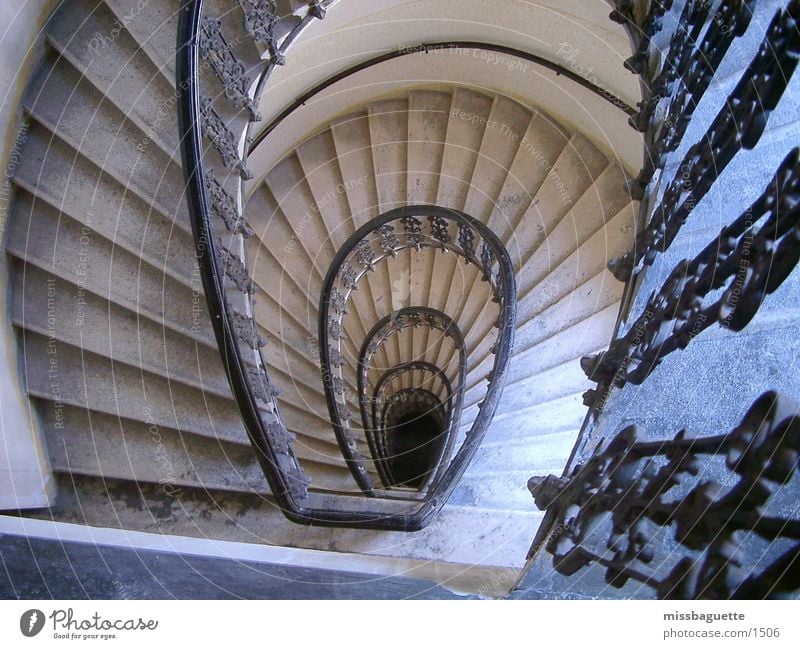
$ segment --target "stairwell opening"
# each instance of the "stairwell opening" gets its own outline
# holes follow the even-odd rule
[[[397,486],[420,488],[425,483],[437,464],[442,452],[446,437],[446,430],[440,417],[433,411],[415,409],[399,417],[397,422],[389,431],[389,446],[391,454],[390,464]]]

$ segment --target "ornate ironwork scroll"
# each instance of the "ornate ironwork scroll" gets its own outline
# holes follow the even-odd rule
[[[228,169],[236,169],[244,180],[249,179],[253,176],[240,156],[236,136],[225,124],[216,110],[210,97],[206,97],[200,105],[200,114],[203,133],[211,142],[219,154],[224,166]]]
[[[275,0],[237,0],[243,14],[243,24],[246,31],[255,42],[263,43],[267,46],[271,61],[277,65],[285,65],[285,55],[280,51],[277,40],[276,29],[278,22],[277,8]]]
[[[225,97],[229,100],[238,108],[247,108],[250,112],[253,121],[259,121],[261,117],[257,110],[254,99],[250,96],[251,80],[246,73],[245,65],[236,58],[233,48],[225,38],[222,32],[222,21],[216,17],[204,16],[201,26],[199,48],[200,56],[209,62],[213,71],[223,86]]]
[[[256,292],[257,288],[250,276],[239,254],[235,254],[229,250],[221,240],[217,240],[217,250],[218,262],[224,270],[225,274],[234,284],[239,291],[249,294]]]
[[[460,221],[457,212],[433,206],[402,208],[402,216],[396,216],[392,219],[400,223],[402,235],[398,234],[396,226],[380,217],[372,222],[372,226],[364,229],[365,233],[363,238],[345,245],[347,252],[342,263],[338,265],[339,284],[350,290],[357,290],[358,282],[379,263],[389,257],[394,257],[402,250],[412,248],[417,251],[430,248],[453,252],[463,258],[467,264],[477,264],[483,271],[485,281],[491,282],[495,301],[500,301],[499,288],[496,276],[497,265],[492,246],[483,243],[482,232],[487,229],[482,224]],[[436,214],[426,214],[431,210],[437,210]],[[476,245],[479,249],[476,255]]]
[[[551,536],[544,549],[552,555],[555,570],[568,576],[593,563],[606,567],[605,582],[620,588],[631,579],[653,588],[660,599],[696,599],[763,598],[800,590],[800,521],[796,515],[777,514],[769,508],[783,489],[797,488],[800,447],[800,404],[774,392],[766,392],[754,402],[738,426],[725,435],[689,439],[682,430],[672,440],[644,441],[635,425],[625,428],[611,442],[564,478],[552,476],[530,478],[529,487],[539,508],[555,512],[559,533]],[[663,555],[665,541],[670,532],[676,549]],[[729,475],[720,477],[720,463],[714,459],[723,459]],[[759,557],[758,562],[750,562],[747,555]],[[682,555],[670,568],[671,558]]]
[[[637,45],[633,56],[626,60],[624,64],[627,69],[637,74],[641,74],[648,68],[649,60],[649,52],[652,38],[663,26],[663,17],[672,8],[673,0],[653,0],[650,4],[650,11],[641,23],[641,25],[637,24],[634,14],[634,2],[620,2],[616,9],[612,11],[609,17],[612,21],[622,24],[626,26],[632,39]]]
[[[774,110],[790,80],[800,58],[800,32],[795,16],[800,14],[800,0],[792,0],[788,7],[777,12],[755,57],[728,98],[727,102],[705,134],[686,154],[674,178],[669,184],[659,205],[654,211],[649,223],[637,235],[633,249],[624,255],[609,262],[609,268],[618,280],[626,282],[639,262],[650,265],[657,254],[669,246],[695,207],[739,150],[753,148],[761,137],[770,114]]]
[[[631,117],[629,121],[634,128],[643,132],[651,122],[655,110],[660,101],[669,94],[670,88],[674,81],[684,75],[712,4],[706,0],[688,0],[684,6],[677,23],[677,29],[670,42],[669,47],[660,68],[651,79],[649,66],[643,66],[638,72],[647,78],[647,94],[644,100],[638,104],[639,110],[638,114]]]
[[[684,134],[695,109],[733,41],[744,34],[751,21],[755,0],[733,0],[721,4],[712,18],[699,47],[694,49],[687,64],[674,69],[675,73],[681,72],[675,90],[669,100],[663,119],[654,121],[653,112],[656,106],[668,93],[669,87],[663,83],[658,84],[651,93],[641,112],[631,119],[631,124],[640,131],[647,130],[648,154],[641,172],[634,183],[636,198],[640,198],[658,168],[663,165],[665,155],[676,149]]]
[[[692,260],[684,260],[677,264],[659,290],[651,296],[641,314],[633,323],[625,335],[614,340],[606,352],[582,359],[582,367],[590,379],[598,382],[598,388],[585,393],[586,405],[594,405],[613,386],[622,387],[627,383],[640,384],[667,354],[687,346],[691,340],[706,328],[718,323],[738,332],[751,321],[766,295],[776,290],[797,265],[800,258],[800,149],[796,148],[783,161],[769,185],[755,202],[713,240]]]
[[[714,15],[699,47],[694,50],[688,66],[679,79],[676,92],[670,100],[662,126],[661,134],[656,140],[650,150],[650,159],[656,167],[661,165],[664,155],[676,149],[700,100],[735,38],[742,36],[746,31],[751,21],[756,2],[752,0],[733,0],[722,4]]]
[[[235,234],[241,235],[245,238],[252,236],[253,232],[246,222],[244,216],[238,209],[236,201],[226,190],[222,184],[216,178],[212,167],[208,167],[205,174],[205,185],[211,208],[214,216],[222,220],[227,230]]]

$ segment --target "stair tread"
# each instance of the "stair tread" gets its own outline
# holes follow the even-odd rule
[[[570,134],[550,117],[537,111],[532,115],[525,133],[520,141],[517,151],[488,221],[489,226],[507,246],[510,252],[519,245],[513,238],[513,233],[519,225],[551,169],[570,141]],[[519,252],[513,251],[512,256],[518,258]]]
[[[149,212],[155,210],[188,234],[190,227],[184,192],[184,180],[180,164],[160,147],[149,144],[147,130],[136,124],[134,119],[114,105],[63,59],[56,59],[52,68],[41,71],[30,88],[24,101],[25,110],[52,134],[67,143],[84,158],[148,205]]]
[[[382,213],[405,205],[407,196],[407,181],[408,155],[407,148],[409,108],[408,100],[404,98],[371,103],[368,110],[368,120],[370,131],[370,138],[376,184],[380,211]]]
[[[573,207],[547,233],[547,237],[525,261],[521,269],[519,282],[520,292],[524,294],[538,284],[552,270],[557,267],[574,251],[578,249],[596,232],[601,229],[606,221],[610,220],[630,203],[629,197],[621,190],[625,182],[625,174],[612,162],[575,203]]]
[[[7,251],[17,257],[69,282],[136,312],[157,322],[161,322],[178,332],[211,346],[216,346],[206,311],[193,309],[193,294],[187,288],[122,248],[115,248],[111,242],[80,227],[69,219],[63,219],[50,207],[40,202],[34,207],[28,198],[24,196],[14,204],[15,217],[9,229]],[[58,237],[28,236],[24,225],[28,220],[28,215],[35,216],[38,225],[43,231],[58,232]],[[91,239],[90,247],[82,247],[81,238],[88,235]]]
[[[498,95],[493,103],[470,182],[464,209],[466,213],[486,223],[494,208],[496,199],[500,194],[532,117],[528,110],[516,102]]]
[[[184,228],[175,228],[175,223],[153,209],[122,184],[85,159],[67,144],[56,139],[45,142],[46,136],[35,126],[31,134],[26,158],[15,177],[16,184],[82,223],[158,266],[186,285],[191,284],[191,277],[196,267],[193,243]]]
[[[177,113],[175,109],[173,87],[128,32],[115,23],[116,17],[106,5],[89,0],[79,0],[62,7],[56,16],[48,22],[47,37],[62,56],[66,57],[119,107],[127,113],[133,113],[164,142],[167,149],[178,155]]]
[[[131,7],[126,0],[104,0],[120,22],[124,24],[140,46],[148,55],[154,64],[162,73],[167,80],[174,84],[175,76],[175,68],[176,38],[180,8],[181,4],[180,0],[161,0],[157,2],[137,3],[135,8]]]
[[[164,377],[230,399],[230,390],[217,350],[197,343],[131,311],[82,289],[77,285],[49,284],[49,275],[40,269],[29,265],[24,273],[18,272],[13,275],[11,314],[14,324],[64,343],[135,366]],[[48,294],[48,301],[25,300],[25,295]]]
[[[410,204],[434,204],[436,200],[450,108],[452,101],[452,95],[444,92],[428,91],[412,91],[409,98],[408,141],[407,164],[408,171],[407,190],[407,199]]]
[[[345,187],[345,191],[349,206],[349,212],[353,219],[356,229],[377,215],[378,199],[373,166],[368,116],[364,114],[351,114],[334,122],[331,126],[331,130],[339,161],[340,171]]]
[[[472,177],[486,126],[493,103],[493,98],[487,95],[460,88],[454,91],[450,112],[443,157],[441,175],[437,196],[437,204],[459,210],[463,209],[469,188],[467,179]]]
[[[252,447],[164,429],[152,423],[135,421],[97,412],[91,412],[66,405],[56,417],[54,408],[43,408],[44,429],[53,470],[75,474],[156,484],[251,493],[269,494],[270,490]],[[297,452],[309,465],[309,474],[317,487],[349,489],[353,486],[352,479],[343,462],[334,463],[301,445]]]

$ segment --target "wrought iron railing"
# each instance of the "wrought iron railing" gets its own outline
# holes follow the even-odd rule
[[[720,231],[699,254],[676,264],[656,288],[647,300],[636,300],[638,315],[629,322],[634,295],[654,281],[643,272],[674,240],[701,200],[740,150],[755,147],[791,80],[800,56],[800,1],[790,0],[774,14],[756,55],[708,129],[686,153],[669,183],[665,178],[667,155],[677,150],[695,110],[733,41],[747,32],[756,3],[740,0],[715,4],[702,0],[685,0],[663,59],[650,46],[673,3],[663,0],[621,1],[611,16],[628,26],[635,54],[626,67],[642,75],[644,98],[630,124],[644,133],[648,159],[638,180],[644,226],[629,253],[608,263],[612,273],[627,284],[617,331],[606,352],[582,359],[583,370],[599,386],[583,395],[590,410],[564,476],[533,477],[529,484],[537,505],[547,512],[528,557],[533,560],[543,548],[552,555],[556,572],[571,576],[592,563],[606,567],[606,582],[620,588],[630,580],[652,587],[659,598],[762,598],[799,589],[800,525],[796,513],[780,516],[767,514],[778,494],[797,493],[800,428],[800,406],[786,397],[768,391],[754,403],[738,427],[727,435],[687,439],[683,430],[672,440],[638,441],[636,426],[629,426],[610,441],[600,415],[613,389],[644,382],[664,356],[689,345],[700,332],[717,323],[736,333],[752,321],[764,301],[797,267],[800,255],[800,148],[790,151],[759,198]],[[759,566],[742,566],[739,554],[745,535],[750,543],[774,544],[770,552],[761,546]],[[674,531],[674,552],[664,554],[668,530]],[[721,477],[718,469],[723,455],[732,474]],[[664,188],[645,189],[655,177]],[[587,447],[590,439],[598,440],[593,451]]]
[[[659,289],[653,293],[636,320],[612,341],[607,352],[584,358],[581,364],[588,377],[599,385],[585,394],[585,401],[596,413],[603,408],[612,387],[641,383],[665,355],[687,346],[698,333],[718,322],[737,332],[751,320],[765,295],[774,291],[797,263],[795,248],[797,221],[797,149],[787,156],[761,197],[706,246],[694,259],[679,262]],[[703,136],[688,150],[654,208],[642,202],[644,227],[638,232],[632,249],[608,263],[610,272],[627,285],[628,304],[642,266],[649,265],[670,246],[693,211],[739,150],[756,147],[800,60],[800,1],[792,0],[774,14],[756,54]],[[713,14],[708,0],[686,0],[665,57],[656,64],[651,61],[650,42],[674,3],[663,0],[651,0],[646,16],[636,16],[647,3],[619,2],[611,17],[627,25],[636,52],[635,59],[644,63],[634,66],[645,80],[646,91],[638,116],[631,118],[631,125],[645,132],[646,160],[639,182],[642,192],[658,170],[663,171],[666,154],[676,151],[694,111],[734,39],[743,35],[750,24],[755,3],[747,0],[720,3]],[[708,301],[705,296],[724,288],[723,293]]]
[[[378,392],[391,385],[391,380],[385,381],[387,375],[399,378],[413,371],[424,369],[434,377],[442,376],[444,386],[450,393],[447,403],[449,416],[443,423],[446,438],[437,466],[444,466],[455,443],[460,417],[460,409],[466,384],[467,354],[464,338],[455,322],[444,313],[428,307],[407,307],[387,315],[378,322],[364,339],[358,361],[358,383],[359,395],[369,395],[369,375],[373,356],[390,338],[407,328],[425,327],[430,331],[440,331],[442,336],[451,340],[457,357],[457,368],[452,382],[443,369],[430,363],[410,361],[391,368],[375,385],[376,401],[372,404],[375,412],[362,401],[362,418],[372,454],[384,474],[382,480],[385,486],[391,486],[395,481],[392,477],[387,429],[384,425],[385,411],[379,410],[384,399],[391,399],[394,392],[387,396]],[[432,394],[423,383],[417,383],[416,387]],[[376,417],[377,412],[381,412],[381,418]],[[456,393],[452,394],[454,382]],[[449,403],[454,396],[455,402]]]
[[[659,72],[650,82],[645,100],[640,103],[638,114],[630,119],[632,126],[646,134],[648,154],[637,181],[637,190],[641,196],[658,168],[662,165],[664,156],[675,149],[683,136],[695,109],[733,41],[744,34],[750,24],[755,0],[735,0],[722,3],[712,17],[699,45],[694,46],[710,10],[710,3],[687,2],[678,22],[689,26],[686,35],[672,40]],[[667,102],[662,119],[654,120],[655,108],[666,98]],[[661,8],[659,26],[666,6],[667,2],[654,5],[654,10]],[[674,93],[669,92],[674,84],[676,88]]]
[[[357,451],[357,442],[350,420],[342,371],[343,318],[353,291],[358,289],[359,282],[380,264],[394,257],[403,250],[452,252],[480,269],[484,280],[490,285],[494,301],[498,304],[497,330],[502,333],[509,315],[513,314],[513,304],[509,301],[508,259],[502,244],[483,224],[459,212],[434,206],[410,206],[396,209],[374,219],[357,230],[342,247],[331,264],[323,286],[320,308],[320,325],[319,338],[322,343],[320,361],[331,420],[341,449],[355,479],[365,493],[372,493],[372,485],[364,460]],[[393,334],[409,326],[420,327],[442,331],[455,338],[459,356],[457,392],[463,392],[467,359],[463,339],[457,327],[447,316],[424,306],[414,306],[389,315],[375,325],[363,341],[358,361],[358,394],[368,394],[369,384],[367,377],[371,358],[381,343]],[[373,458],[380,458],[381,454],[373,435],[366,433]],[[386,462],[378,461],[379,471],[383,471]]]
[[[789,6],[776,12],[756,56],[742,75],[740,80],[706,132],[687,152],[679,166],[680,173],[676,174],[665,190],[659,204],[653,211],[646,226],[638,232],[633,248],[628,253],[609,262],[609,268],[619,281],[628,281],[639,263],[651,264],[659,252],[668,248],[683,225],[737,152],[755,147],[764,131],[770,114],[776,107],[791,78],[800,57],[800,34],[796,18],[800,13],[800,2],[792,1]],[[677,144],[679,125],[654,120],[650,115],[649,139],[655,142],[657,137],[665,143],[650,146],[649,158],[652,165],[663,163],[663,153]],[[712,48],[719,42],[701,43],[693,56],[686,55],[691,49],[682,50],[681,62],[670,62],[661,73],[676,78],[691,70],[690,60],[704,60],[703,47]],[[749,12],[749,5],[734,13],[732,6],[724,3],[721,12],[730,11],[724,18],[735,21],[734,33],[747,22],[740,17]],[[673,98],[675,105],[672,111],[682,111],[685,105],[678,103],[683,93],[679,92]],[[693,42],[683,34],[673,42]],[[687,2],[687,8],[708,3]],[[683,78],[684,87],[697,85]],[[642,180],[648,180],[653,175],[648,172]]]
[[[606,352],[582,359],[582,368],[591,379],[598,382],[598,388],[585,394],[586,405],[593,406],[604,401],[611,387],[623,387],[626,383],[641,384],[665,356],[688,345],[693,338],[712,325],[720,324],[732,331],[741,331],[754,317],[765,297],[775,291],[794,269],[800,259],[800,151],[796,147],[785,159],[762,195],[691,260],[684,259],[675,266],[661,286],[648,300],[641,314],[629,327],[627,333],[614,339]]]
[[[556,513],[558,534],[552,534],[544,548],[553,556],[553,566],[558,573],[570,576],[594,562],[606,568],[605,581],[618,589],[631,580],[653,588],[660,599],[696,599],[763,598],[800,590],[800,517],[773,512],[770,508],[778,489],[800,481],[800,403],[768,391],[751,406],[739,425],[726,435],[691,438],[682,430],[672,440],[640,441],[636,426],[625,427],[611,442],[564,478],[551,475],[532,478],[528,483],[538,507]],[[781,546],[778,557],[755,565],[745,565],[741,559],[747,546],[755,546],[762,556],[764,542]],[[665,533],[671,536],[681,549],[666,558],[659,552]],[[722,460],[730,475],[720,475],[718,459]]]
[[[223,364],[244,425],[276,501],[287,517],[297,523],[411,531],[425,526],[446,501],[476,451],[497,407],[512,349],[515,316],[516,290],[511,260],[499,239],[482,224],[462,213],[433,206],[417,206],[387,213],[356,231],[332,261],[319,304],[320,369],[334,433],[341,452],[359,488],[350,495],[311,488],[280,410],[278,387],[271,381],[261,349],[265,343],[255,320],[252,295],[256,287],[247,267],[246,242],[254,234],[244,215],[244,181],[250,178],[246,159],[253,121],[258,120],[263,88],[275,67],[285,63],[288,48],[311,22],[322,19],[332,2],[314,1],[280,15],[274,0],[183,0],[178,38],[177,73],[181,143],[189,206],[203,286]],[[431,409],[445,436],[434,469],[414,495],[399,489],[373,490],[368,468],[360,455],[348,411],[340,341],[345,334],[342,318],[360,279],[385,259],[408,247],[431,254],[454,253],[477,267],[490,286],[497,306],[497,338],[493,348],[494,360],[482,404],[457,452],[453,454],[464,390],[467,361],[461,334],[449,324],[443,328],[456,342],[459,369],[452,375],[437,367],[430,374],[446,373],[437,393],[417,384],[412,390],[390,390],[390,379],[373,386],[364,375],[359,391],[380,400],[382,409],[361,407],[366,443],[384,487],[394,487],[387,437],[401,415],[400,399]],[[445,321],[421,305],[391,315],[380,327],[421,326],[436,328]],[[369,367],[368,352],[361,357],[361,367]]]

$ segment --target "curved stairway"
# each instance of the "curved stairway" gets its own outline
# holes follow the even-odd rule
[[[611,155],[549,116],[502,96],[461,87],[420,88],[372,101],[321,125],[250,190],[245,217],[256,235],[247,240],[251,274],[258,289],[255,312],[280,406],[314,491],[357,492],[333,435],[318,366],[317,309],[323,278],[337,250],[357,228],[387,211],[409,205],[436,205],[461,211],[487,225],[503,242],[514,264],[518,294],[515,350],[500,405],[484,442],[447,505],[431,526],[415,534],[305,528],[291,524],[277,511],[243,428],[220,361],[205,306],[186,209],[175,119],[174,50],[177,0],[157,0],[134,13],[120,0],[75,0],[58,11],[47,31],[48,55],[24,99],[30,134],[14,181],[17,192],[8,232],[12,312],[22,351],[21,366],[60,488],[57,505],[40,515],[93,525],[472,564],[519,568],[540,517],[525,486],[530,474],[558,473],[567,460],[586,412],[580,395],[589,387],[578,360],[605,348],[616,320],[623,286],[606,271],[606,262],[631,248],[637,206],[628,193],[628,176]],[[462,437],[476,416],[491,365],[493,312],[490,292],[477,270],[449,255],[404,251],[365,277],[344,325],[351,360],[372,324],[401,308],[423,304],[449,314],[463,331],[470,361],[460,425]],[[454,355],[437,340],[406,337],[381,358],[387,368],[410,356],[446,364]]]
[[[488,225],[502,240],[515,265],[518,293],[516,350],[501,403],[486,444],[463,480],[461,492],[495,496],[470,503],[498,505],[513,498],[515,480],[522,481],[527,466],[536,461],[531,433],[545,434],[565,460],[585,412],[580,399],[585,383],[575,359],[579,349],[602,349],[616,317],[621,287],[605,270],[606,256],[630,246],[635,206],[625,191],[625,173],[579,134],[566,132],[551,116],[531,112],[509,99],[458,88],[448,92],[421,90],[373,103],[343,117],[297,146],[295,152],[276,165],[254,191],[245,212],[257,235],[251,240],[250,265],[254,279],[281,277],[278,293],[297,295],[298,306],[271,304],[263,310],[275,321],[260,320],[270,340],[270,364],[291,375],[299,345],[279,339],[292,327],[292,341],[315,339],[316,312],[306,307],[319,295],[322,277],[335,251],[354,230],[383,212],[408,205],[433,204],[460,210]],[[368,326],[397,308],[426,303],[453,316],[463,329],[471,362],[461,426],[464,431],[475,417],[491,362],[491,311],[481,309],[491,301],[476,273],[449,257],[407,253],[385,274],[369,273],[367,289],[354,294],[359,317],[347,321],[350,340],[362,340]],[[290,228],[290,214],[317,215],[319,219],[302,218],[300,237]],[[280,396],[315,407],[301,389]],[[495,484],[491,467],[504,473],[508,482]],[[291,422],[290,429],[302,430],[301,422]],[[515,502],[524,507],[524,493]]]

